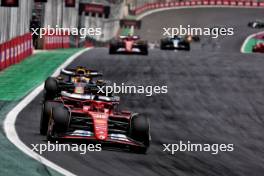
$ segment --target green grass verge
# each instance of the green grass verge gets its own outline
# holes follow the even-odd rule
[[[10,142],[6,137],[3,132],[4,131],[1,131],[0,136],[0,156],[1,160],[0,169],[1,170],[0,175],[5,176],[14,175],[27,176],[59,176],[62,175],[53,170],[40,163],[26,155]],[[7,113],[19,102],[16,101],[0,101],[0,123],[2,128],[0,129],[3,129],[2,125]]]
[[[38,53],[26,59],[20,63],[12,66],[0,72],[0,100],[9,101],[14,101],[18,100],[27,94],[37,86],[43,82],[50,74],[69,57],[76,52],[81,49],[68,49],[66,50],[57,50],[46,52]]]
[[[45,52],[38,53],[26,59],[20,63],[12,66],[0,72],[0,123],[1,127],[0,140],[0,156],[1,160],[0,169],[1,170],[0,175],[4,175],[39,176],[56,176],[60,175],[60,174],[33,159],[26,155],[10,142],[6,137],[3,131],[3,121],[10,110],[15,107],[21,98],[22,98],[39,85],[50,75],[65,61],[73,54],[81,49],[68,49],[64,50],[60,50],[56,50]]]

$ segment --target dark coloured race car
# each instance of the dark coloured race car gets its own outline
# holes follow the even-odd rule
[[[48,140],[53,141],[69,140],[91,142],[114,145],[118,148],[124,147],[134,152],[141,153],[145,153],[149,147],[150,141],[150,127],[148,119],[136,113],[125,111],[120,111],[118,107],[119,103],[119,97],[115,96],[103,96],[90,94],[70,93],[62,90],[61,96],[53,100],[45,101],[43,105],[40,129],[42,135],[47,135]]]
[[[248,26],[252,28],[264,28],[264,21],[256,20],[254,21],[252,21],[248,23]]]
[[[60,96],[61,91],[73,92],[76,91],[76,85],[83,85],[84,89],[82,93],[92,93],[96,94],[98,91],[98,86],[102,86],[106,84],[106,81],[97,79],[99,80],[94,81],[93,79],[96,77],[100,77],[103,74],[95,70],[90,70],[83,67],[77,67],[73,69],[62,69],[60,75],[56,77],[49,77],[45,82],[45,87],[44,85],[45,90],[44,95],[44,100],[51,100],[59,96]]]
[[[174,36],[173,37],[169,37],[162,39],[161,38],[160,45],[160,49],[163,50],[171,49],[184,50],[189,51],[190,49],[190,41],[187,40],[186,37]]]
[[[253,52],[264,53],[264,43],[260,43],[256,44],[253,48]]]
[[[146,41],[140,40],[139,36],[121,36],[120,35],[119,40],[115,40],[110,43],[109,52],[109,54],[115,54],[119,53],[128,54],[137,54],[148,55],[148,42]]]

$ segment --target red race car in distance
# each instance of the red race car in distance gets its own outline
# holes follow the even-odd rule
[[[137,54],[148,55],[148,45],[147,41],[140,40],[139,36],[131,36],[127,35],[129,36],[120,36],[118,40],[115,40],[110,43],[109,52],[109,54],[115,54],[119,53],[128,54]]]
[[[253,48],[253,52],[255,52],[264,53],[264,43],[260,43],[256,44]]]

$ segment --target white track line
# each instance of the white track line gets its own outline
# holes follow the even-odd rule
[[[249,35],[246,39],[246,41],[245,39],[241,47],[240,52],[242,53],[246,53],[245,50],[246,45],[250,39],[254,37],[255,36],[262,34],[264,34],[264,31],[256,33]]]
[[[7,115],[5,120],[4,121],[4,131],[8,139],[17,147],[26,154],[47,166],[64,175],[70,176],[74,176],[76,175],[59,166],[40,155],[34,152],[20,140],[15,128],[15,124],[18,114],[42,91],[44,87],[44,83],[43,83],[35,89],[13,108]],[[51,76],[55,76],[59,74],[61,69],[67,66],[68,65],[75,59],[82,54],[92,48],[87,48],[83,50],[82,50],[77,53],[73,55],[62,64],[57,69]]]

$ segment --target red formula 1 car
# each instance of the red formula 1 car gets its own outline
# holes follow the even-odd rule
[[[256,44],[253,48],[253,52],[255,52],[264,53],[264,43],[260,43]]]
[[[110,44],[109,50],[109,54],[125,53],[128,54],[139,54],[148,55],[148,45],[147,41],[144,41],[140,40],[139,36],[120,36],[119,40],[112,41]]]
[[[95,142],[113,144],[124,146],[133,151],[139,153],[145,153],[149,147],[150,139],[150,128],[148,119],[139,115],[136,113],[118,110],[119,97],[113,96],[110,97],[97,95],[70,93],[63,91],[60,98],[44,102],[42,110],[42,117],[41,121],[46,123],[41,123],[42,126],[45,125],[47,129],[47,136],[48,140],[60,140],[64,139],[81,140],[86,140],[86,142]]]

